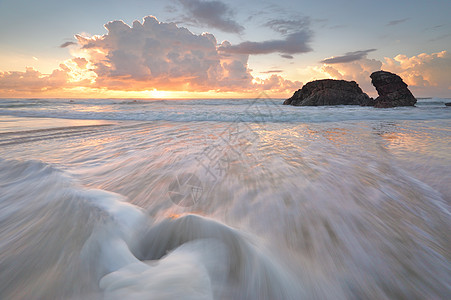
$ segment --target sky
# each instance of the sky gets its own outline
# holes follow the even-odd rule
[[[286,98],[309,81],[326,78],[355,80],[369,96],[377,96],[369,75],[380,69],[400,74],[416,97],[451,97],[451,0],[375,0],[266,1],[144,0],[40,0],[0,0],[0,97],[147,98],[253,98],[264,92],[273,97]]]

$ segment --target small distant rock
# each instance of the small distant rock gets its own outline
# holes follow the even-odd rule
[[[447,106],[451,106],[451,102],[448,102],[444,104]]]
[[[318,80],[307,83],[300,89],[294,93],[292,97],[284,101],[283,105],[304,106],[313,106],[336,105],[372,105],[373,99],[369,97],[366,93],[364,93],[355,81],[336,80],[330,79],[325,79],[323,80]]]
[[[401,106],[414,106],[417,100],[410,91],[406,83],[404,83],[400,76],[389,72],[383,71],[378,71],[371,74],[372,83],[375,87],[379,95],[375,100],[374,106],[378,108],[387,108]]]

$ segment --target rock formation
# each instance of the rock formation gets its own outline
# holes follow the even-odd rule
[[[371,74],[372,83],[375,87],[379,95],[375,100],[374,107],[384,108],[402,106],[414,106],[417,101],[408,88],[406,83],[397,75],[389,72],[383,71],[378,71]]]
[[[338,105],[372,105],[372,99],[368,95],[364,93],[355,81],[336,80],[330,79],[325,79],[323,80],[318,80],[307,83],[300,89],[294,93],[292,97],[284,101],[283,105],[304,106]]]

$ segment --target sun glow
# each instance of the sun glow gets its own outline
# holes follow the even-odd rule
[[[171,96],[170,97],[171,92],[158,90],[156,89],[151,90],[153,91],[145,91],[149,93],[150,98],[170,98]]]

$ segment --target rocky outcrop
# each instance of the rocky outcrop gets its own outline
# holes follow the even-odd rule
[[[374,107],[385,108],[401,106],[414,106],[417,101],[408,88],[406,83],[397,75],[389,72],[383,71],[378,71],[371,74],[372,83],[375,87],[379,95],[375,100]]]
[[[306,106],[340,105],[371,105],[372,98],[363,92],[355,81],[336,80],[330,79],[326,79],[322,80],[318,80],[307,83],[300,89],[294,93],[292,97],[284,101],[283,105]]]

